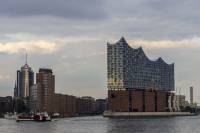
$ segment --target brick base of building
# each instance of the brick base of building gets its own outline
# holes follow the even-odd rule
[[[164,112],[168,111],[168,96],[172,93],[170,92],[161,91],[149,90],[109,90],[108,93],[108,110],[118,112]]]

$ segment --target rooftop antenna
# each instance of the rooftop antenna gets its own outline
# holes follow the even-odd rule
[[[26,58],[25,62],[27,65],[27,50],[26,53]]]

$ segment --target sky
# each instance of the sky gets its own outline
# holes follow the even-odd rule
[[[0,96],[13,95],[13,90],[16,77],[16,70],[25,64],[25,53],[28,52],[28,63],[36,73],[42,67],[52,68],[56,79],[56,92],[78,96],[92,96],[96,98],[105,98],[107,95],[106,80],[106,46],[107,42],[116,43],[123,35],[128,43],[134,48],[142,46],[145,52],[150,59],[154,60],[161,56],[168,64],[175,63],[175,85],[181,94],[185,94],[188,99],[189,93],[189,87],[194,85],[194,101],[200,103],[200,70],[200,29],[200,10],[199,6],[200,2],[197,0],[169,0],[165,1],[161,0],[89,0],[11,0],[0,0],[0,68]]]

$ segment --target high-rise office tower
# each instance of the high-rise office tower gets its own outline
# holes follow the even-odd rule
[[[21,67],[21,70],[17,70],[17,81],[15,87],[14,94],[15,92],[14,96],[16,97],[27,98],[30,96],[30,88],[34,83],[34,73],[31,68],[31,66],[30,68],[27,62],[27,55],[26,57],[26,61],[25,65]]]
[[[55,92],[55,75],[54,77],[53,73],[51,69],[44,68],[40,68],[39,71],[40,72],[36,74],[36,84],[39,84],[41,88],[40,87],[41,91],[41,104],[42,108],[41,111],[47,111],[48,113],[52,113],[54,109],[52,108],[54,107],[53,104],[53,99]]]
[[[158,60],[153,61],[148,58],[145,54],[141,47],[134,49],[128,45],[128,44],[123,37],[116,43],[114,44],[107,43],[107,75],[108,89],[111,90],[120,90],[141,89],[150,89],[152,88],[156,90],[173,91],[174,89],[174,64],[168,64],[161,58],[156,59]]]
[[[35,85],[31,86],[30,91],[30,108],[31,112],[41,112],[42,108],[41,104],[42,102],[42,95],[41,88],[40,84],[33,84]]]

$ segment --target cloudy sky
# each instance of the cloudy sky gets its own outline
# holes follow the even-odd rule
[[[152,61],[160,56],[168,63],[175,63],[175,77],[176,87],[181,89],[181,93],[188,95],[190,86],[194,86],[195,96],[195,100],[200,103],[200,70],[200,29],[200,9],[198,0],[166,0],[168,1],[159,0],[85,0],[0,0],[0,57],[1,61],[0,66],[0,96],[12,95],[16,74],[16,70],[20,68],[25,62],[25,52],[27,49],[28,55],[28,63],[36,73],[40,67],[47,67],[52,68],[56,78],[56,92],[70,94],[78,96],[84,96],[89,95],[98,98],[106,98],[106,43],[109,42],[113,43],[119,40],[123,35],[133,48],[141,46]]]

